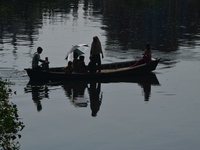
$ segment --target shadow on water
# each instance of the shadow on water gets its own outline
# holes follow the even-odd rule
[[[160,86],[160,84],[155,74],[154,73],[150,73],[150,74],[142,76],[125,78],[114,78],[110,80],[106,80],[90,81],[71,81],[63,82],[65,81],[45,82],[35,82],[30,81],[24,89],[25,93],[31,93],[32,95],[32,99],[36,105],[38,111],[42,111],[42,107],[41,100],[49,97],[51,91],[50,89],[51,87],[60,86],[62,87],[64,91],[66,96],[69,100],[71,104],[72,104],[76,107],[80,108],[84,107],[88,107],[90,104],[91,114],[94,118],[95,117],[100,109],[101,104],[103,99],[103,91],[101,87],[103,83],[104,85],[112,83],[121,83],[138,84],[140,88],[141,87],[143,91],[144,101],[148,101],[150,100],[151,92],[151,87],[154,86]]]

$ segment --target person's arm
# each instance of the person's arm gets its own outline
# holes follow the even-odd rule
[[[36,53],[34,57],[39,61],[37,62],[43,62],[45,61],[40,58],[40,54],[38,53]]]
[[[45,61],[46,60],[39,59],[40,62],[44,63]]]
[[[148,51],[146,49],[143,54],[143,56],[148,56]]]
[[[46,60],[43,60],[39,58],[39,61],[43,63],[49,63],[48,58],[46,56]]]

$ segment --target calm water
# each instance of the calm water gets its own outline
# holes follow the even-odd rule
[[[200,106],[199,96],[200,82],[199,78],[200,72],[200,15],[199,2],[195,1],[157,2],[150,1],[145,3],[136,0],[114,3],[110,0],[98,0],[94,2],[89,0],[81,1],[58,1],[54,3],[50,1],[19,1],[11,7],[8,0],[0,2],[0,77],[9,78],[14,84],[11,88],[18,93],[11,96],[11,101],[17,104],[20,116],[26,126],[21,133],[22,137],[20,141],[22,150],[51,150],[56,149],[83,150],[87,149],[104,150],[130,150],[134,149],[139,150],[195,150],[199,148],[200,138],[199,120]],[[23,69],[31,66],[31,58],[37,47],[41,46],[44,50],[41,57],[49,57],[50,66],[66,66],[65,55],[70,49],[72,45],[84,43],[91,45],[93,35],[100,36],[105,57],[102,63],[130,60],[139,58],[146,42],[152,44],[153,57],[162,57],[162,61],[149,82],[132,81],[121,81],[109,83],[88,83],[84,82],[56,83],[51,83],[47,85],[30,87],[28,84],[30,80]],[[85,55],[88,64],[89,51]]]

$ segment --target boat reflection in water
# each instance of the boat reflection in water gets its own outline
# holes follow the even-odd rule
[[[142,89],[144,97],[144,101],[149,101],[151,94],[151,86],[154,85],[156,86],[160,84],[155,74],[153,73],[149,73],[151,74],[136,77],[122,78],[118,78],[106,79],[95,81],[94,80],[90,81],[71,81],[63,82],[65,81],[53,82],[47,82],[41,83],[29,82],[25,90],[26,93],[31,92],[32,94],[32,98],[34,102],[37,106],[37,110],[39,111],[42,109],[41,100],[44,98],[49,98],[49,91],[48,87],[53,86],[62,86],[65,92],[66,97],[67,97],[72,104],[76,107],[88,107],[89,104],[90,106],[91,112],[91,116],[95,117],[100,109],[103,97],[103,91],[101,91],[101,84],[110,83],[137,83]]]

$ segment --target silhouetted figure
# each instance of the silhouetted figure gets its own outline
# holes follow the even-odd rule
[[[95,62],[93,57],[90,56],[90,62],[88,64],[88,72],[91,73],[96,73],[97,69],[97,66]]]
[[[85,64],[84,59],[85,57],[84,56],[80,56],[79,59],[79,60],[77,64],[77,70],[75,70],[79,73],[86,73],[87,71],[87,66]]]
[[[46,60],[44,60],[40,58],[40,54],[42,53],[43,49],[40,47],[38,47],[37,50],[37,52],[35,52],[33,57],[32,60],[32,69],[34,69],[43,70],[44,68],[40,66],[39,67],[39,62],[40,62],[44,63],[49,64],[48,59],[47,57]]]
[[[146,63],[150,62],[151,60],[151,53],[150,44],[147,43],[145,46],[145,50],[142,58],[139,60],[134,64],[131,66],[133,67]]]
[[[101,43],[98,37],[96,36],[94,36],[93,39],[93,41],[91,45],[90,56],[91,58],[92,56],[95,62],[96,64],[97,62],[98,70],[100,73],[101,71],[101,58],[100,54],[102,54],[102,59],[104,57],[102,49]]]
[[[90,85],[89,90],[90,100],[90,104],[91,112],[92,110],[91,116],[96,117],[98,112],[100,108],[100,106],[102,102],[102,93],[100,96],[101,88],[101,83],[98,83],[98,86],[96,82],[91,82]]]
[[[63,71],[67,74],[69,74],[73,72],[72,62],[70,61],[69,61],[67,66],[63,68]]]
[[[74,72],[77,72],[78,68],[77,70],[77,67],[79,61],[78,57],[78,53],[74,53],[73,56],[73,64],[72,65]]]

